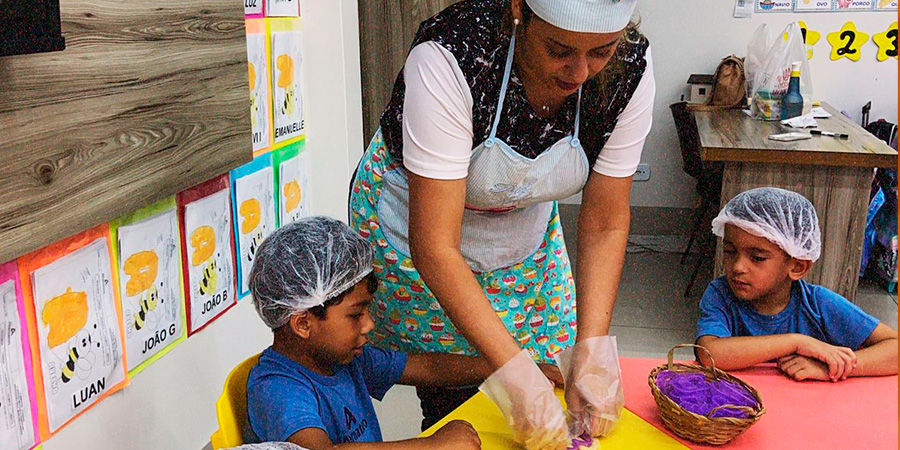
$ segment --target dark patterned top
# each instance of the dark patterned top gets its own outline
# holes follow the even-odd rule
[[[473,144],[477,146],[489,136],[495,112],[511,36],[503,30],[503,13],[510,8],[510,0],[465,0],[452,5],[421,24],[411,48],[424,42],[433,41],[448,50],[455,58],[470,88],[473,101]],[[584,83],[582,90],[582,107],[579,137],[592,167],[616,124],[619,116],[631,99],[642,77],[647,64],[644,56],[649,46],[648,39],[635,31],[623,37],[613,58],[620,63],[622,76],[607,78],[605,82],[595,78]],[[515,60],[514,62],[497,136],[515,151],[527,157],[532,158],[573,132],[578,94],[571,95],[555,115],[549,118],[539,117],[528,103]],[[405,85],[402,69],[395,83],[391,99],[381,118],[381,128],[387,149],[394,158],[401,162],[403,145],[402,120]]]

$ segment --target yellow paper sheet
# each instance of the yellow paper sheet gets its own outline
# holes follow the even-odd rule
[[[521,449],[521,446],[513,441],[512,432],[496,405],[485,395],[480,392],[419,436],[429,436],[450,421],[460,419],[470,422],[479,434],[482,444],[482,450],[506,450]],[[645,449],[664,450],[668,449],[687,450],[687,447],[638,417],[626,409],[612,434],[599,440],[602,450],[622,450]],[[563,391],[557,390],[557,395],[563,403]]]

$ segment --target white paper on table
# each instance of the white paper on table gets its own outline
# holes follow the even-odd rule
[[[232,230],[230,197],[227,188],[216,193],[185,205],[185,222],[189,286],[190,290],[191,330],[197,330],[212,320],[236,301],[236,296],[233,288],[234,272],[230,236]],[[215,237],[214,250],[211,256],[195,265],[193,259],[197,249],[191,245],[191,236],[200,228],[206,226],[211,227]]]
[[[254,78],[250,80],[251,118],[252,140],[254,152],[269,146],[270,122],[270,89],[271,85],[268,81],[268,75],[265,46],[266,37],[262,34],[250,34],[246,35],[247,43],[248,63]]]
[[[823,108],[821,107],[813,107],[810,112],[814,118],[828,118],[833,116]]]
[[[808,113],[808,114],[795,117],[789,119],[781,120],[780,123],[794,128],[804,128],[815,127],[817,126],[817,122],[814,118],[812,113]]]
[[[238,241],[241,275],[241,285],[240,292],[245,292],[249,290],[249,276],[255,257],[256,251],[265,238],[275,230],[274,183],[274,169],[270,166],[253,173],[235,180],[235,195],[237,203],[239,236]],[[248,215],[248,211],[254,212]]]
[[[120,227],[118,232],[120,288],[126,337],[126,348],[128,371],[136,367],[178,339],[182,335],[183,313],[180,288],[180,278],[179,231],[176,211],[172,209],[134,224]],[[149,259],[155,268],[156,277],[144,283],[137,277],[132,276],[135,271],[126,268]]]
[[[45,396],[51,433],[55,432],[70,419],[96,402],[101,395],[125,379],[125,369],[122,359],[123,345],[120,334],[118,314],[115,304],[109,251],[106,238],[98,238],[88,245],[32,272]],[[81,321],[74,318],[86,316],[84,325],[74,330]],[[63,340],[51,347],[50,339]],[[88,311],[82,310],[82,303]],[[75,326],[65,325],[75,322]]]
[[[301,152],[298,156],[281,162],[279,169],[279,188],[281,201],[280,206],[280,219],[282,226],[296,221],[311,214],[311,199],[309,187],[309,167],[308,156],[306,152]]]
[[[31,404],[27,379],[32,375],[26,372],[22,343],[22,322],[18,312],[14,280],[8,280],[0,285],[0,448],[11,450],[27,450],[35,444]]]
[[[274,103],[274,141],[278,143],[303,134],[304,129],[302,89],[303,84],[302,73],[302,66],[301,33],[298,31],[272,32],[272,80]]]

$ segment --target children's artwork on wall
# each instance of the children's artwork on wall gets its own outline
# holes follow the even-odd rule
[[[266,36],[265,19],[247,19],[245,24],[247,43],[248,67],[249,75],[252,140],[254,155],[260,154],[270,149],[272,145],[272,122],[271,91],[268,41]]]
[[[245,18],[260,18],[264,17],[265,7],[265,0],[244,0],[244,8]]]
[[[265,238],[276,229],[274,189],[274,173],[272,165],[272,154],[268,153],[258,157],[249,163],[232,171],[232,186],[235,208],[235,233],[237,240],[239,298],[242,298],[249,293],[249,276],[255,257],[256,251]]]
[[[24,303],[22,296],[17,263],[13,261],[0,266],[0,448],[11,450],[27,450],[35,446],[39,441],[36,398],[34,389],[32,360],[29,348],[30,342],[25,319]]]
[[[266,16],[271,17],[299,17],[300,15],[299,0],[267,0],[266,7]]]
[[[866,41],[868,41],[869,35],[858,30],[852,21],[847,21],[840,30],[827,34],[827,41],[831,44],[832,48],[830,56],[831,60],[837,60],[845,57],[853,61],[857,61],[860,59],[862,52],[861,48]]]
[[[303,103],[302,51],[299,19],[283,19],[267,19],[271,44],[274,123],[274,139],[275,145],[284,144],[298,140],[304,134]]]
[[[872,11],[897,11],[898,0],[755,0],[755,7],[756,12],[768,13],[773,12],[849,12]]]
[[[895,12],[898,8],[898,0],[877,0],[875,7],[875,9],[881,11],[881,10],[888,11],[894,10]]]
[[[890,25],[886,31],[873,35],[873,41],[878,45],[878,51],[875,58],[879,61],[884,61],[890,58],[898,59],[898,22],[895,21]]]
[[[756,12],[791,12],[793,9],[793,0],[757,0],[756,5]]]
[[[108,225],[104,224],[19,258],[20,272],[29,330],[37,339],[37,345],[31,345],[37,386],[41,435],[46,438],[102,399],[125,386],[128,381],[123,343],[124,339],[117,278],[112,266],[113,257]]]
[[[875,1],[871,0],[836,0],[837,10],[869,10],[873,9]]]
[[[116,257],[125,331],[125,345],[129,375],[134,376],[186,338],[186,331],[180,238],[175,198],[170,197],[114,221],[110,225],[111,236],[117,247]]]
[[[197,332],[217,318],[236,303],[235,269],[230,187],[228,175],[222,175],[178,194],[177,199],[181,223],[182,263],[185,276],[185,292],[189,336]]]
[[[311,214],[311,203],[308,152],[304,151],[306,141],[305,140],[277,150],[274,155],[276,168],[278,206],[279,227],[296,221]]]

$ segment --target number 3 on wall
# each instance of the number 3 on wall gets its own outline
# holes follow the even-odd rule
[[[861,48],[864,43],[868,41],[869,35],[858,30],[852,21],[847,21],[839,31],[834,32],[827,34],[827,39],[833,48],[830,55],[830,60],[837,60],[844,57],[854,61],[859,61],[861,54]]]
[[[879,47],[876,57],[878,61],[884,61],[890,58],[898,59],[898,23],[894,21],[885,32],[875,34],[872,39]]]

